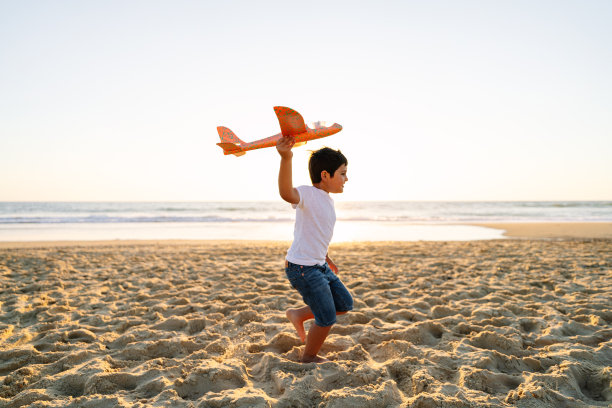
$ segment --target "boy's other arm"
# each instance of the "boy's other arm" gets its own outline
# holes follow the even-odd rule
[[[339,271],[337,266],[329,257],[327,253],[326,255],[326,261],[331,270],[337,275]]]
[[[278,181],[279,189],[279,193],[282,199],[292,204],[298,204],[300,200],[298,191],[293,187],[292,180],[292,158],[293,154],[291,149],[295,143],[295,139],[290,136],[288,137],[282,137],[277,143],[276,147],[281,157]]]

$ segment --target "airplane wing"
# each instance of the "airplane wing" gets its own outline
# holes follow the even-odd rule
[[[286,107],[276,106],[274,109],[280,124],[282,136],[288,136],[300,134],[306,132],[307,128],[303,119],[301,115],[297,112],[292,109]]]

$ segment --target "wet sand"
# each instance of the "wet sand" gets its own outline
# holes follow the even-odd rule
[[[510,240],[455,242],[357,243],[332,245],[330,254],[340,267],[340,275],[355,298],[355,310],[339,318],[321,352],[330,362],[317,365],[297,362],[303,346],[285,315],[285,309],[303,304],[284,277],[283,260],[288,243],[268,242],[153,242],[43,243],[5,244],[0,253],[0,407],[147,407],[151,406],[204,407],[605,407],[612,404],[612,240],[585,240]]]
[[[505,231],[504,235],[508,237],[519,238],[544,239],[582,239],[599,238],[612,239],[612,223],[608,222],[535,222],[527,223],[518,222],[514,223],[494,223],[474,224],[476,225]]]

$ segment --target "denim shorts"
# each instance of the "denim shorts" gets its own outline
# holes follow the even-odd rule
[[[304,266],[287,262],[285,271],[290,283],[301,295],[304,301],[311,309],[315,319],[315,323],[321,327],[325,327],[333,325],[336,321],[336,312],[347,312],[353,309],[353,301],[352,297],[342,282],[326,263],[324,265]]]

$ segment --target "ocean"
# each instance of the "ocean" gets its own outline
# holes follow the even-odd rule
[[[269,240],[292,240],[294,213],[291,206],[280,201],[263,202],[0,202],[0,241],[113,240],[217,239]],[[511,222],[612,222],[612,202],[597,201],[517,202],[348,202],[336,201],[337,222],[333,242],[368,241],[468,240],[501,239],[503,231],[469,225],[470,223]]]

